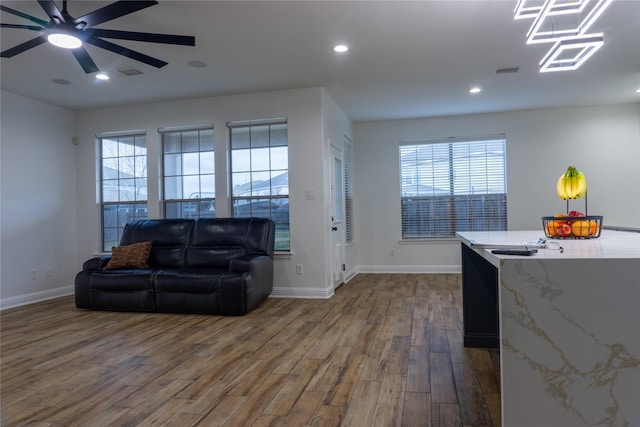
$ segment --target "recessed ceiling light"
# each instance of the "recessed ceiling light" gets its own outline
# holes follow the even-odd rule
[[[640,88],[636,90],[636,93],[640,93]]]
[[[341,45],[337,45],[333,48],[335,52],[342,53],[346,52],[349,50],[348,46],[340,44]]]
[[[95,76],[95,78],[101,80],[109,80],[109,76],[108,75],[103,73],[100,73]]]
[[[477,87],[472,87],[469,91],[469,93],[476,94],[481,92],[481,88]]]

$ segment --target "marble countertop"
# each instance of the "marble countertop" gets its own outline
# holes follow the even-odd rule
[[[489,252],[494,248],[521,247],[527,246],[538,249],[538,253],[528,258],[564,259],[571,258],[581,258],[640,259],[640,233],[606,230],[602,230],[600,237],[592,239],[546,239],[549,244],[549,248],[537,248],[538,239],[545,238],[543,231],[502,231],[480,232],[458,232],[457,235],[465,244],[483,253],[484,258],[491,259],[525,258],[521,256],[496,255]],[[562,246],[563,252],[557,249]]]
[[[640,408],[638,401],[640,378],[640,342],[638,338],[640,286],[640,232],[604,230],[599,238],[579,240],[548,239],[547,241],[562,246],[564,251],[540,248],[533,256],[492,255],[491,248],[533,246],[545,234],[541,231],[458,232],[458,238],[498,269],[498,299],[501,370],[502,427],[535,427],[546,426],[581,427],[586,425],[615,427],[640,426]]]

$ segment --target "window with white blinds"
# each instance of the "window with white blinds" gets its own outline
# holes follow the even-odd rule
[[[399,147],[401,179],[401,201],[402,239],[455,237],[456,231],[482,231],[507,230],[506,143],[504,135],[477,138],[450,138],[445,140],[401,142]]]
[[[345,242],[348,244],[353,242],[353,200],[352,177],[352,161],[351,144],[349,140],[345,137],[344,146],[344,154],[343,158],[344,168],[344,183],[345,205]]]

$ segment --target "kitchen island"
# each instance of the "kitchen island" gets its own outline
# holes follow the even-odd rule
[[[494,333],[495,344],[500,346],[501,370],[502,427],[585,426],[640,426],[640,233],[603,230],[600,238],[581,240],[553,240],[555,249],[540,248],[533,256],[496,255],[491,252],[493,248],[535,245],[544,234],[540,231],[460,232],[458,236],[462,243],[463,263],[463,294],[479,289],[478,299],[463,295],[465,319],[465,346],[492,346]],[[485,324],[478,329],[475,319],[485,316]],[[492,306],[489,302],[492,292],[497,299]]]

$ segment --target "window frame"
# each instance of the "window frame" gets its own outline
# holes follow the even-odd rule
[[[507,229],[507,173],[506,136],[502,134],[473,137],[454,137],[430,140],[400,141],[399,146],[401,241],[431,240],[455,238],[458,231],[491,231]],[[406,160],[413,149],[415,152],[416,162]],[[470,152],[484,144],[483,152]]]
[[[144,185],[140,188],[148,188],[148,151],[146,131],[142,130],[102,133],[96,135],[98,147],[98,203],[100,219],[100,252],[111,252],[112,246],[118,246],[125,226],[129,222],[140,219],[148,219],[148,192],[143,200],[138,197],[138,180],[144,179]],[[125,179],[134,181],[134,200],[120,200],[122,192],[121,181]],[[120,169],[121,159],[133,159],[133,178],[120,178]],[[105,201],[105,185],[108,181],[117,182],[116,190],[118,194],[118,200]],[[115,159],[117,163],[116,178],[106,179],[105,164],[107,159]],[[133,145],[132,155],[120,155],[121,140],[132,139]],[[105,157],[105,141],[115,141],[117,149],[116,155]],[[115,226],[107,226],[105,219],[107,215],[107,209],[115,208]],[[137,154],[138,146],[137,142],[141,139],[145,154]],[[136,171],[138,164],[143,164],[144,174],[138,177]],[[108,231],[116,232],[110,239]],[[142,157],[142,163],[137,162]],[[121,213],[126,216],[121,219]]]
[[[215,145],[214,126],[209,124],[194,126],[167,127],[158,129],[160,136],[160,180],[161,184],[160,193],[160,210],[163,218],[215,218]],[[184,185],[185,177],[198,180],[198,198],[184,197],[184,192],[181,198],[167,198],[167,178],[174,178],[181,183],[182,189],[179,191],[184,191]],[[198,153],[198,173],[185,173],[185,154],[194,154]],[[167,175],[166,160],[166,155],[179,155],[180,164],[179,171],[172,175]],[[197,132],[197,150],[185,150],[185,134]],[[180,150],[167,152],[165,146],[168,136],[179,136]],[[212,197],[202,197],[203,191],[203,178],[211,175],[213,179]],[[211,160],[212,171],[208,173],[203,173],[202,168],[203,153],[212,153],[213,156]],[[177,204],[180,215],[167,215],[167,207],[172,204]],[[211,149],[203,149],[203,132],[210,133],[210,144]],[[190,208],[193,203],[198,203],[194,212],[184,216],[186,206]],[[202,215],[203,208],[213,208],[213,215]]]
[[[248,216],[254,216],[253,203],[268,202],[268,215],[260,215],[271,218],[276,223],[275,250],[282,253],[291,253],[290,222],[290,213],[289,209],[290,201],[289,183],[288,179],[289,173],[289,157],[288,124],[286,118],[275,118],[273,119],[237,121],[233,122],[227,122],[229,146],[228,155],[228,190],[230,217],[238,217],[236,201],[245,201],[249,209]],[[254,194],[253,179],[253,173],[269,174],[269,194]],[[269,149],[268,168],[254,170],[254,163],[250,152],[255,149]],[[242,174],[250,174],[251,178],[245,185],[249,184],[249,195],[238,196],[234,192],[234,178]],[[259,147],[252,147],[252,129],[268,127],[268,143]],[[240,150],[249,150],[249,167],[240,171],[234,171],[234,154]],[[274,147],[286,147],[286,169],[280,165],[276,169],[273,166],[271,153]],[[248,131],[248,147],[234,148],[234,132],[238,132],[238,128]],[[273,188],[272,183],[274,178],[286,174],[286,194],[273,194]],[[272,144],[272,127],[281,127],[284,126],[285,144]],[[286,218],[274,214],[282,204],[287,205]],[[273,177],[272,172],[281,172]],[[241,141],[237,144],[247,144]]]

